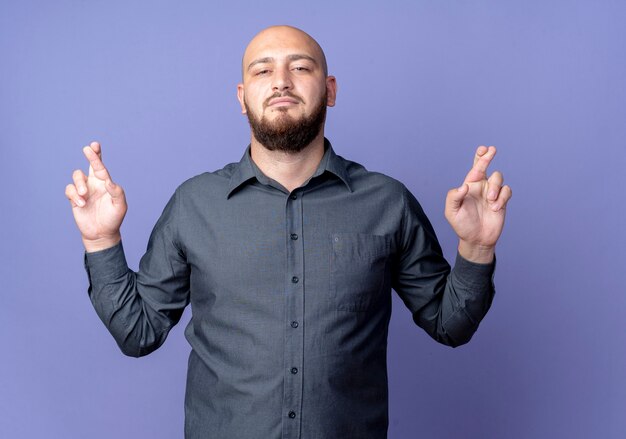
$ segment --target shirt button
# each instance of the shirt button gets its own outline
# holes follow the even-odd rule
[[[294,283],[294,284],[299,282],[299,278],[295,276],[293,277],[292,278],[292,283]]]
[[[293,328],[297,328],[299,325],[297,321],[292,321],[291,323],[291,327]]]
[[[296,200],[297,198],[297,194],[293,193],[295,194],[291,194],[290,197],[292,200]]]
[[[296,417],[296,413],[294,411],[290,411],[288,415],[290,419],[291,418],[292,419]]]
[[[296,240],[298,239],[298,235],[294,233],[293,232],[290,236],[290,237],[292,240]]]
[[[291,372],[292,374],[296,374],[298,373],[298,369],[296,367],[292,367],[294,368],[291,368]]]

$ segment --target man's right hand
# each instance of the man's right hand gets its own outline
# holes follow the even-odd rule
[[[80,170],[74,170],[73,175],[73,183],[66,186],[65,195],[70,201],[75,221],[81,234],[86,251],[91,252],[108,249],[121,241],[120,228],[127,210],[127,205],[123,188],[113,182],[101,159],[101,148],[99,142],[93,142],[88,146],[83,147],[83,151],[90,164],[88,177]]]

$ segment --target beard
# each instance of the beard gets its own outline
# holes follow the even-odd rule
[[[259,119],[251,110],[248,106],[247,102],[244,102],[248,119],[254,138],[266,148],[271,151],[280,151],[290,153],[298,153],[304,149],[318,136],[325,121],[326,111],[327,94],[325,92],[320,101],[309,116],[303,116],[297,119],[293,118],[287,114],[287,109],[277,109],[284,114],[279,114],[273,122],[267,120],[264,116]],[[288,93],[273,96],[268,99],[281,96],[293,96]]]

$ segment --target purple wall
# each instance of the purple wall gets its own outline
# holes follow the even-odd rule
[[[248,141],[248,129],[235,97],[243,48],[252,35],[269,24],[288,23],[304,28],[321,42],[340,87],[337,106],[330,110],[328,133],[338,153],[402,180],[417,195],[432,220],[448,256],[455,254],[455,239],[442,214],[445,191],[462,181],[477,144],[495,144],[500,148],[496,164],[515,191],[498,252],[497,295],[492,309],[471,344],[454,350],[438,345],[413,325],[408,311],[395,298],[389,348],[390,438],[626,438],[626,299],[624,201],[626,157],[626,4],[621,1],[406,1],[369,6],[364,2],[319,1],[295,6],[294,2],[269,0],[248,5],[214,6],[212,2],[4,1],[0,5],[0,243],[0,438],[182,438],[184,386],[188,346],[181,333],[189,313],[158,352],[139,360],[124,357],[97,317],[87,297],[81,243],[63,192],[74,168],[85,167],[80,148],[95,138],[101,141],[110,172],[127,190],[130,207],[123,229],[128,260],[135,269],[153,225],[174,188],[188,177],[238,159]]]

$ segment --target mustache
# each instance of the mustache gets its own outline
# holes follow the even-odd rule
[[[288,97],[296,100],[300,103],[304,103],[304,100],[300,97],[288,91],[286,91],[282,93],[276,92],[265,100],[264,103],[264,107],[265,107],[269,106],[269,102],[273,99],[283,97]]]

